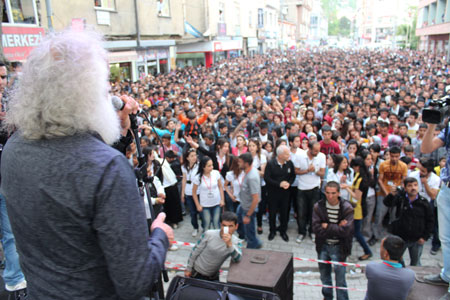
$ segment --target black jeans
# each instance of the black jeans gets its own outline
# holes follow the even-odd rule
[[[289,190],[280,189],[272,190],[268,193],[269,216],[270,233],[275,233],[277,228],[276,227],[276,218],[278,212],[280,216],[280,224],[279,229],[280,233],[286,233],[288,220],[289,195]]]
[[[261,200],[258,205],[258,209],[256,217],[257,221],[257,225],[258,227],[262,227],[262,218],[265,213],[266,213],[267,209],[267,205],[268,203],[267,198],[268,198],[266,186],[262,186],[261,189]]]
[[[297,209],[298,207],[297,215],[298,233],[302,235],[306,235],[308,229],[310,234],[312,233],[312,215],[314,204],[320,200],[320,191],[318,187],[310,190],[298,190],[297,197]]]
[[[430,205],[433,212],[435,223],[434,221],[434,226],[432,238],[432,249],[437,250],[441,247],[441,243],[439,239],[438,218],[437,208],[435,205],[435,201],[437,200],[432,200],[431,202],[430,200]]]
[[[290,197],[290,203],[288,209],[288,216],[291,208],[291,206],[296,214],[298,210],[297,205],[297,201],[298,187],[296,186],[292,186],[289,188],[290,194],[289,199]]]
[[[191,277],[197,279],[212,281],[219,281],[219,272],[216,274],[212,276],[206,276],[201,274],[194,269],[192,272],[192,273]]]

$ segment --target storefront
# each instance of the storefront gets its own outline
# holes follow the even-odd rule
[[[257,54],[258,48],[258,38],[256,37],[249,37],[247,41],[248,54],[251,58],[252,57]]]
[[[7,60],[12,61],[25,61],[30,53],[35,47],[39,45],[45,33],[44,28],[40,27],[31,27],[23,26],[19,27],[15,26],[10,26],[4,23],[2,25],[2,42],[4,54]]]
[[[149,49],[138,52],[138,59],[136,63],[138,70],[138,74],[139,78],[147,75],[155,75],[161,73],[167,73],[170,71],[169,66],[170,65],[169,60],[170,56],[169,55],[169,49],[165,48],[160,49]]]
[[[175,51],[171,51],[171,47],[175,46],[175,41],[171,40],[145,40],[141,41],[141,50],[136,51],[137,43],[133,40],[127,41],[109,41],[105,42],[105,48],[110,51],[108,55],[110,66],[111,79],[114,80],[123,80],[128,79],[135,81],[142,79],[148,75],[155,75],[161,73],[166,73],[170,72],[174,63]]]
[[[243,49],[243,42],[241,38],[240,40],[227,40],[215,41],[201,42],[179,45],[177,47],[177,66],[183,67],[186,66],[196,66],[200,64],[204,65],[209,68],[215,63],[223,59],[240,56]]]
[[[135,62],[138,57],[136,51],[131,50],[129,51],[109,52],[108,57],[110,68],[110,80],[115,81],[122,81],[128,79],[132,79],[136,78],[136,73],[134,72]]]

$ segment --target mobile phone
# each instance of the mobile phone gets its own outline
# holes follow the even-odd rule
[[[229,234],[229,227],[228,226],[224,226],[223,231],[224,234]]]

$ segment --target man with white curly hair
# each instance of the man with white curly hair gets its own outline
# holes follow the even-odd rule
[[[78,32],[66,31],[48,36],[30,55],[25,65],[16,90],[12,96],[6,118],[7,125],[15,130],[4,148],[1,169],[2,181],[1,190],[5,197],[13,231],[15,235],[22,268],[28,283],[28,294],[30,299],[142,299],[160,275],[173,232],[164,222],[164,213],[155,219],[149,236],[144,207],[138,191],[134,174],[124,155],[110,146],[122,135],[126,133],[130,124],[128,114],[136,109],[131,98],[124,97],[125,107],[120,120],[113,108],[109,94],[107,53],[103,48],[100,36],[92,32]]]
[[[3,279],[5,283],[5,288],[9,295],[9,298],[16,300],[22,299],[26,297],[26,286],[27,286],[25,278],[20,266],[19,257],[16,248],[15,240],[12,231],[8,215],[4,196],[0,192],[0,216],[1,240],[5,261],[5,269],[3,273]],[[7,66],[2,62],[0,62],[0,88],[2,103],[2,107],[1,118],[3,119],[8,97],[6,96],[7,76]],[[2,148],[8,139],[8,133],[4,130],[0,130],[0,144]]]

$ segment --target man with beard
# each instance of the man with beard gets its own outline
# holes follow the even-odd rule
[[[90,32],[66,32],[49,35],[30,55],[26,63],[15,94],[11,100],[6,119],[7,126],[17,129],[4,148],[1,170],[2,178],[1,188],[5,198],[24,274],[27,280],[29,299],[142,299],[159,277],[173,233],[169,227],[163,223],[165,215],[161,213],[153,222],[150,237],[148,230],[143,202],[139,194],[134,173],[124,155],[107,145],[115,143],[121,133],[126,133],[130,123],[128,114],[138,109],[130,98],[124,96],[125,108],[120,122],[108,96],[108,74],[107,55],[97,34]]]
[[[406,244],[404,250],[408,249],[410,257],[410,266],[420,266],[420,259],[425,241],[429,238],[433,231],[434,219],[432,211],[427,200],[419,194],[419,189],[418,180],[412,177],[407,177],[404,181],[404,191],[398,191],[396,186],[392,186],[389,193],[384,200],[384,204],[388,207],[396,207],[395,220],[391,223],[390,232],[402,238]]]

